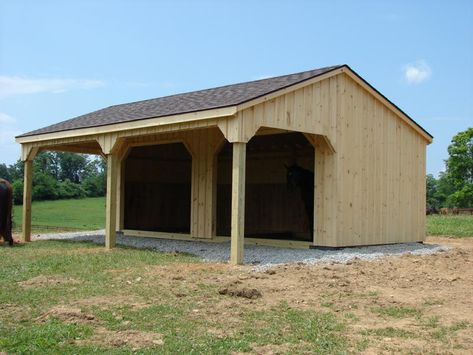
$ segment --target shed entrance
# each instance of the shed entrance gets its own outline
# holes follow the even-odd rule
[[[182,142],[169,144],[151,145],[131,148],[130,152],[125,162],[125,192],[124,225],[125,229],[179,233],[190,233],[191,180],[192,157]]]
[[[302,133],[280,133],[282,134],[260,135],[255,136],[247,143],[246,160],[245,233],[245,237],[254,237],[261,238],[312,241],[311,219],[309,218],[300,188],[290,189],[287,183],[287,171],[286,166],[296,165],[312,172],[314,171],[314,149]],[[231,227],[231,196],[232,162],[232,147],[231,143],[226,143],[218,154],[217,223],[217,236],[229,236]]]

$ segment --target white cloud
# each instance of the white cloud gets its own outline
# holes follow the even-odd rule
[[[432,71],[430,67],[426,61],[422,60],[418,60],[418,61],[408,64],[403,67],[404,77],[408,84],[419,84],[429,79],[432,75]]]
[[[15,137],[21,134],[21,131],[20,131],[16,129],[12,129],[8,130],[4,130],[0,131],[0,150],[5,145],[16,144],[15,139]]]
[[[9,115],[5,113],[0,112],[0,124],[12,124],[16,122],[16,120],[12,117]]]
[[[0,99],[13,96],[38,93],[46,92],[53,93],[59,93],[75,89],[92,89],[100,87],[104,85],[103,81],[97,80],[71,79],[32,79],[13,76],[0,76]]]
[[[20,145],[15,142],[15,137],[22,133],[16,125],[17,120],[11,116],[3,112],[0,112],[0,163],[13,164],[19,157]]]

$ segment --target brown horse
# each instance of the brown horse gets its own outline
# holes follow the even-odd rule
[[[14,244],[14,241],[12,235],[12,187],[10,183],[6,180],[0,178],[0,237],[3,237],[4,241],[8,242],[10,246]]]

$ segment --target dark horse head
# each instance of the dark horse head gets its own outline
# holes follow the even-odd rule
[[[287,187],[289,191],[294,191],[295,189],[299,189],[301,198],[305,208],[307,217],[309,222],[310,232],[313,228],[314,212],[314,173],[295,164],[291,166],[286,166],[287,173],[286,175]]]
[[[3,237],[5,241],[9,243],[9,245],[13,245],[14,241],[12,235],[12,187],[10,183],[6,180],[0,178],[0,237]]]
[[[292,191],[308,184],[313,185],[314,178],[314,174],[310,171],[299,166],[295,164],[290,166],[285,165],[287,171],[286,176],[287,188]]]

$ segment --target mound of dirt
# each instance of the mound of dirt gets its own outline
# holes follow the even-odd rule
[[[142,348],[154,346],[161,346],[165,343],[162,339],[162,335],[158,333],[132,330],[113,331],[100,327],[95,329],[94,335],[90,338],[76,341],[77,344],[117,347],[127,346],[132,348],[132,350],[138,350]]]
[[[240,297],[250,299],[256,299],[262,297],[262,295],[260,291],[255,288],[245,288],[247,287],[239,288],[231,286],[230,287],[224,288],[219,290],[219,294],[224,295],[228,295],[234,297]]]
[[[57,318],[63,321],[72,323],[83,322],[90,322],[95,320],[95,315],[91,314],[84,313],[78,308],[63,305],[54,307],[36,319],[40,321],[45,321],[51,318]]]
[[[77,284],[78,282],[77,280],[70,278],[66,278],[59,276],[49,276],[39,275],[39,276],[23,281],[17,283],[22,287],[27,288],[33,288],[49,286],[53,285],[68,284]]]

